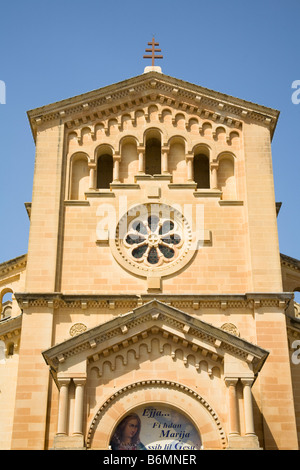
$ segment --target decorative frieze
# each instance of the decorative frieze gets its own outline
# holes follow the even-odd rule
[[[283,309],[287,307],[290,300],[293,294],[286,293],[270,294],[266,294],[224,295],[180,295],[148,294],[119,296],[91,295],[67,295],[55,293],[51,294],[40,293],[34,294],[20,293],[16,293],[15,296],[19,304],[20,308],[49,307],[48,302],[52,301],[52,308],[57,309],[80,309],[84,308],[101,309],[106,309],[110,308],[110,304],[113,300],[115,309],[121,308],[128,309],[135,308],[148,302],[155,299],[172,306],[176,308],[198,309],[249,309],[271,307]]]
[[[263,123],[273,129],[275,127],[278,116],[278,111],[251,103],[247,103],[241,100],[176,79],[159,76],[155,72],[138,77],[67,100],[30,111],[28,115],[35,135],[37,125],[63,119],[70,129],[78,123],[93,122],[103,115],[113,116],[120,111],[129,110],[133,108],[160,98],[161,103],[171,105],[181,111],[196,113],[201,116],[209,115],[209,118],[216,121],[225,122],[229,125],[233,124],[239,129],[242,120],[246,119]]]
[[[258,368],[261,361],[265,359],[267,352],[250,343],[209,324],[195,318],[160,302],[153,301],[124,316],[118,317],[68,340],[60,345],[56,345],[43,353],[46,360],[51,367],[55,369],[59,368],[59,363],[85,351],[89,361],[97,360],[102,356],[107,357],[115,353],[115,347],[119,351],[147,338],[152,335],[159,335],[163,338],[161,343],[166,339],[177,344],[176,349],[188,349],[192,355],[200,353],[214,362],[222,363],[225,352],[232,354],[246,362],[251,362],[254,370]],[[195,365],[200,363],[195,356]],[[183,357],[187,357],[183,352]]]

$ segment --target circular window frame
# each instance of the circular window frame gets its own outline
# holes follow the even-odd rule
[[[191,228],[185,216],[177,208],[165,203],[148,203],[135,205],[131,208],[122,216],[117,224],[115,231],[114,236],[110,238],[110,247],[113,255],[117,262],[126,270],[131,273],[143,278],[147,278],[153,276],[161,277],[162,278],[174,274],[184,267],[191,259],[195,252],[192,248],[193,237]],[[174,256],[168,259],[162,255],[158,263],[152,264],[146,261],[144,256],[140,260],[132,256],[132,245],[127,244],[125,240],[134,221],[141,220],[144,222],[150,215],[157,215],[160,220],[160,226],[165,222],[169,220],[173,221],[176,233],[179,233],[180,242],[169,246],[174,250]],[[146,238],[149,243],[149,233]]]

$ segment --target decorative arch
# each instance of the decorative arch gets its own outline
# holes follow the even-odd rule
[[[0,301],[1,305],[3,302],[3,298],[6,294],[10,293],[13,294],[13,290],[11,288],[7,287],[5,287],[5,288],[1,290],[0,295]]]
[[[185,157],[188,152],[187,150],[188,146],[187,140],[182,136],[176,134],[169,139],[168,144],[169,149],[168,160],[168,169],[170,174],[172,174],[174,184],[175,183],[185,183],[187,178],[186,171],[187,173],[186,161]]]
[[[80,138],[80,143],[82,144],[88,142],[90,140],[91,140],[92,131],[91,127],[86,126],[81,129]]]
[[[193,161],[194,171],[194,180],[196,184],[197,182],[197,187],[201,189],[205,189],[210,188],[210,150],[208,146],[204,144],[198,144],[193,149],[194,157]]]
[[[159,109],[157,105],[153,104],[151,104],[148,108],[148,113],[150,122],[151,121],[158,121],[159,119]]]
[[[115,150],[113,146],[107,143],[102,143],[95,148],[94,155],[95,160],[97,161],[97,160],[100,156],[104,154],[108,154],[112,156],[115,154]]]
[[[201,133],[204,137],[208,138],[212,138],[213,129],[212,128],[212,124],[209,122],[204,122],[202,125],[201,129]]]
[[[163,143],[162,140],[162,131],[158,128],[151,128],[146,130],[144,134],[145,150],[145,170],[146,174],[150,175],[161,174],[161,151]]]
[[[87,153],[83,152],[76,152],[71,156],[70,161],[70,187],[69,198],[72,200],[85,200],[84,194],[87,190],[89,185],[89,174],[88,163],[89,157]]]
[[[182,113],[177,113],[175,116],[174,120],[175,126],[181,129],[185,130],[186,128],[186,116]]]
[[[218,188],[222,191],[222,195],[223,199],[236,199],[236,183],[235,166],[235,162],[236,156],[231,152],[223,152],[219,154],[217,159],[218,163]]]
[[[5,300],[4,297],[8,294],[13,294],[13,290],[11,288],[7,287],[6,286],[0,293],[0,319],[6,318],[6,317],[10,316],[12,307],[12,302],[9,300],[11,299]]]
[[[164,126],[159,122],[150,124],[143,132],[141,141],[145,147],[146,143],[146,139],[152,134],[152,135],[156,134],[157,136],[160,135],[162,145],[165,145],[165,142],[167,142],[169,138],[166,128],[166,126]]]
[[[186,137],[182,136],[184,135],[177,134],[173,134],[169,139],[167,143],[168,146],[170,146],[174,144],[179,143],[183,144],[185,148],[185,153],[187,153],[188,149],[188,143]]]
[[[198,431],[201,437],[204,448],[217,449],[225,449],[227,444],[227,439],[220,420],[217,414],[205,398],[191,388],[178,382],[165,380],[141,380],[127,385],[118,390],[104,401],[94,416],[89,426],[86,443],[89,449],[93,448],[108,449],[110,438],[115,428],[117,422],[123,416],[132,411],[140,405],[148,405],[163,404],[178,410],[190,420]]]
[[[300,302],[300,286],[298,287],[297,287],[293,289],[294,297],[294,301],[299,304]]]
[[[162,122],[172,124],[173,114],[172,115],[172,110],[169,108],[163,108],[161,112],[161,120]]]
[[[221,126],[217,126],[214,132],[214,136],[217,141],[226,142],[226,131],[225,127]]]

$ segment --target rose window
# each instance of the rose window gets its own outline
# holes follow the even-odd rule
[[[178,249],[182,243],[182,237],[178,232],[178,228],[172,220],[161,220],[159,216],[155,215],[149,215],[145,221],[138,218],[130,224],[130,228],[125,237],[124,245],[127,246],[130,254],[137,262],[144,262],[150,265],[160,265],[163,263],[174,259],[178,253]]]
[[[190,226],[185,218],[177,209],[165,204],[150,204],[146,203],[135,206],[126,213],[119,221],[116,228],[115,237],[111,239],[111,248],[114,255],[118,262],[126,269],[138,275],[149,277],[151,275],[165,276],[174,273],[184,265],[190,259],[194,252],[191,248],[192,236]]]

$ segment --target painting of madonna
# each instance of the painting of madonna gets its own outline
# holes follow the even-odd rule
[[[111,439],[110,444],[112,450],[147,450],[145,446],[140,442],[141,421],[138,415],[134,413],[131,413],[124,418],[118,425]]]

